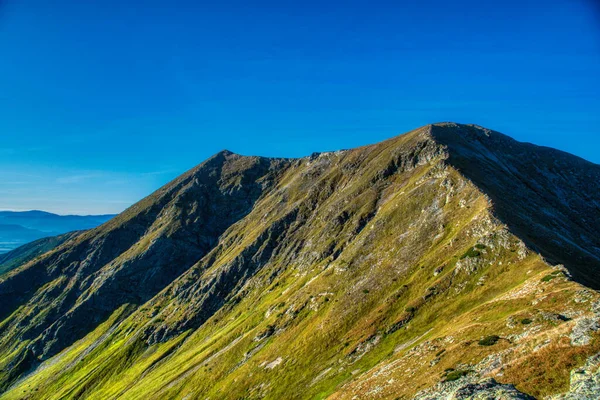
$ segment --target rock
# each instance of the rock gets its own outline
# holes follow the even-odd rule
[[[571,372],[570,379],[570,388],[568,392],[563,394],[550,397],[551,400],[597,400],[600,396],[600,353],[589,359],[584,367],[575,369]]]
[[[467,383],[462,380],[455,382],[439,385],[441,387],[437,390],[422,394],[417,394],[414,399],[417,400],[461,400],[465,399],[474,400],[534,400],[534,398],[526,394],[519,391],[512,385],[501,384],[497,382],[492,378],[488,378],[477,382],[471,382]]]
[[[578,320],[570,335],[571,342],[573,346],[583,346],[589,344],[591,339],[590,334],[600,330],[600,318],[596,317],[585,317]]]
[[[443,270],[444,269],[444,265],[437,267],[434,271],[433,275],[436,276],[440,274]]]
[[[265,365],[264,369],[273,369],[278,366],[283,362],[283,358],[282,357],[278,357],[273,361]]]

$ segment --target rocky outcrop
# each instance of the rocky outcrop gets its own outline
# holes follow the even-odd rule
[[[570,388],[568,392],[560,395],[552,396],[549,400],[595,400],[599,398],[600,394],[600,353],[594,356],[589,358],[584,366],[573,370],[570,375]]]
[[[452,383],[448,383],[440,385],[433,390],[430,390],[425,393],[419,394],[414,397],[414,400],[508,400],[535,400],[534,398],[526,394],[519,392],[513,385],[499,384],[492,377],[478,382],[467,383],[459,381]]]

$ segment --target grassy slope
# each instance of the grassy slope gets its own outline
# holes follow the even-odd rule
[[[432,153],[434,157],[419,158],[388,177],[386,172],[398,149],[409,151],[422,140],[421,130],[379,145],[297,162],[280,180],[278,187],[259,200],[252,212],[229,229],[221,238],[221,245],[188,272],[129,317],[126,305],[84,338],[47,362],[1,397],[5,399],[125,398],[132,399],[350,398],[354,396],[378,398],[409,396],[440,381],[448,368],[468,370],[488,356],[502,351],[504,369],[491,368],[487,373],[538,396],[566,389],[569,369],[600,348],[597,339],[587,346],[573,348],[561,337],[575,323],[545,319],[545,313],[588,312],[590,301],[576,304],[573,300],[582,287],[561,277],[541,282],[553,270],[492,217],[488,199],[453,169],[444,165],[444,153]],[[164,343],[147,345],[142,332],[191,318],[195,293],[183,298],[175,289],[189,282],[206,282],[228,265],[274,224],[293,212],[296,220],[285,228],[267,262],[226,300],[226,304],[197,329],[176,334]],[[481,337],[495,333],[504,339],[489,347],[476,344]],[[550,351],[559,348],[563,364],[554,366]],[[549,339],[550,346],[534,353],[531,349]],[[526,318],[532,319],[532,324],[507,324]],[[514,336],[526,331],[534,332],[520,340]]]

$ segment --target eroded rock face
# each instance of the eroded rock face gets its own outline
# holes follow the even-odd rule
[[[581,346],[589,344],[592,339],[591,335],[595,332],[600,331],[600,317],[596,316],[579,319],[570,336],[572,344],[576,346]]]
[[[519,392],[513,385],[499,384],[492,377],[478,382],[470,383],[460,382],[443,384],[439,389],[429,391],[425,394],[419,394],[413,399],[418,400],[535,400],[534,398],[526,394]]]

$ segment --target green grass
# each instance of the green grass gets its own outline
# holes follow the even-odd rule
[[[447,373],[443,380],[445,382],[450,382],[455,381],[473,372],[470,370],[452,370]]]
[[[481,346],[492,346],[496,344],[499,340],[501,338],[497,335],[489,335],[479,340],[478,343]]]
[[[461,256],[460,259],[471,258],[481,257],[481,252],[475,249],[475,248],[471,248]]]

